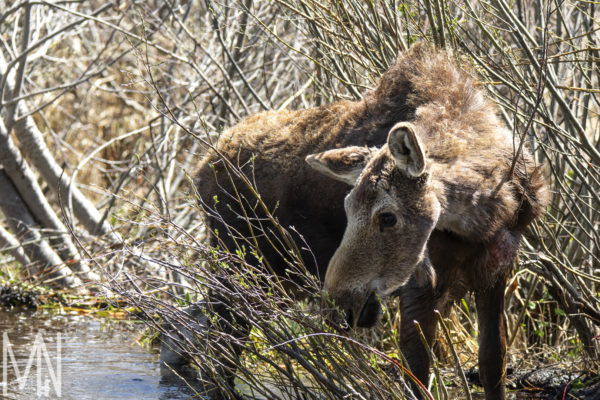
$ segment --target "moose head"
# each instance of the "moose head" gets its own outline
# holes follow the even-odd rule
[[[324,288],[339,307],[346,311],[346,317],[350,326],[371,327],[376,323],[380,314],[379,298],[386,297],[405,284],[412,275],[421,283],[435,280],[433,268],[429,261],[426,244],[440,216],[441,208],[429,175],[426,151],[418,136],[418,127],[408,122],[399,122],[390,130],[386,144],[379,149],[353,146],[310,155],[305,159],[313,168],[328,176],[354,186],[345,199],[344,206],[347,218],[347,225],[342,241],[330,261],[325,278]]]

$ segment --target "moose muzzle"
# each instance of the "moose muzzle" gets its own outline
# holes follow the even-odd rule
[[[346,316],[347,322],[349,326],[355,326],[365,328],[370,328],[374,326],[377,322],[382,312],[380,302],[374,290],[367,299],[365,303],[359,311],[358,317],[355,321],[354,316],[354,312],[350,309],[346,311]]]

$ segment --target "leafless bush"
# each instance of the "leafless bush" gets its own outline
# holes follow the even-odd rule
[[[598,6],[593,2],[509,2],[498,0],[450,2],[427,0],[381,2],[294,0],[259,2],[248,0],[173,1],[159,2],[125,2],[104,5],[99,2],[0,2],[1,110],[7,138],[15,141],[44,183],[36,196],[46,198],[49,208],[67,228],[38,222],[30,229],[39,236],[19,236],[5,209],[4,247],[18,262],[35,262],[26,245],[40,242],[50,229],[56,237],[71,231],[80,251],[57,255],[65,266],[80,258],[95,272],[104,272],[111,290],[131,298],[149,316],[159,313],[166,319],[183,318],[172,304],[185,305],[201,300],[208,287],[227,279],[243,296],[233,296],[231,308],[245,313],[254,326],[254,342],[244,344],[249,354],[239,375],[255,389],[267,393],[251,364],[260,361],[273,379],[293,382],[309,397],[327,396],[330,385],[377,399],[376,390],[404,389],[370,366],[373,359],[382,360],[372,345],[393,353],[395,318],[392,314],[381,332],[360,338],[371,348],[332,335],[333,331],[322,328],[320,317],[304,308],[286,307],[296,300],[283,291],[264,292],[233,278],[240,274],[219,275],[221,263],[236,257],[208,249],[202,240],[205,234],[188,178],[200,156],[221,131],[245,116],[265,109],[304,108],[344,98],[358,98],[392,62],[398,51],[419,40],[458,50],[471,60],[490,96],[500,105],[505,122],[515,131],[515,155],[526,145],[534,151],[538,161],[546,165],[554,196],[545,221],[533,226],[525,241],[517,269],[507,290],[507,329],[512,347],[535,356],[548,347],[559,360],[571,355],[588,354],[587,368],[597,368],[599,323],[599,221],[600,166]],[[461,363],[471,363],[475,328],[468,298],[461,307],[455,307],[448,346],[456,343]],[[18,127],[36,127],[58,166],[59,178],[44,174],[54,170],[37,163]],[[87,219],[81,198],[92,198],[98,213]],[[352,365],[352,376],[332,376],[331,367]],[[256,272],[242,277],[264,289],[265,278]],[[318,284],[309,278],[305,285],[317,294]],[[48,239],[55,249],[67,246]],[[30,271],[38,277],[44,266]],[[226,262],[229,269],[241,264]],[[14,276],[14,267],[4,274]]]

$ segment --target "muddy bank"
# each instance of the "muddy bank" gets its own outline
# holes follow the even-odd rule
[[[549,366],[545,367],[543,366],[538,368],[525,370],[517,370],[510,368],[507,369],[507,388],[515,395],[517,399],[534,399],[553,400],[558,399],[600,400],[600,377],[588,371],[571,371],[558,367]],[[472,369],[466,372],[467,378],[471,384],[480,386],[479,373],[477,369]]]

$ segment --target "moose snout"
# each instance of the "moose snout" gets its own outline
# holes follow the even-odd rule
[[[330,321],[337,325],[345,325],[348,329],[356,327],[370,328],[376,324],[382,312],[378,294],[381,295],[380,289],[386,289],[385,285],[381,285],[381,280],[371,274],[365,274],[360,267],[364,263],[360,262],[360,254],[356,254],[356,246],[352,246],[349,250],[340,245],[330,261],[325,278],[323,289],[338,308],[337,318],[330,318]],[[348,279],[348,276],[355,276],[355,279]]]
[[[344,326],[346,330],[354,327],[369,328],[373,327],[379,319],[382,313],[381,305],[378,296],[374,290],[367,298],[364,303],[352,304],[347,304],[343,309],[343,316],[338,313],[329,314],[330,321],[335,324]]]

